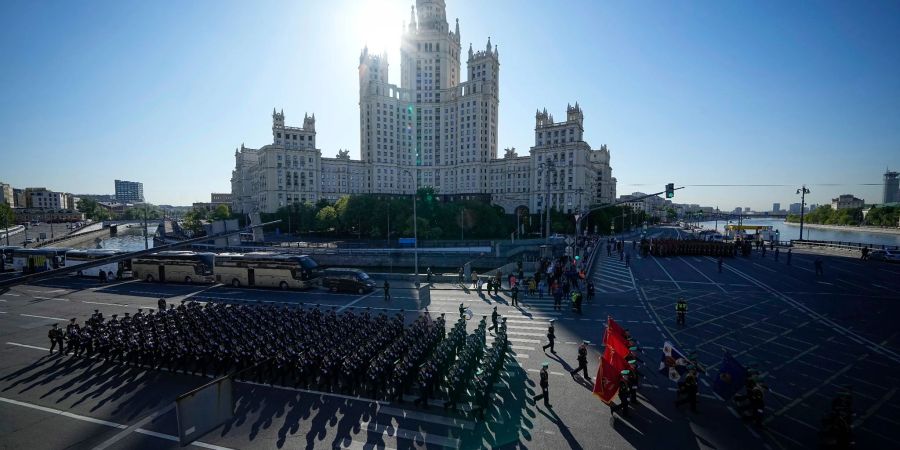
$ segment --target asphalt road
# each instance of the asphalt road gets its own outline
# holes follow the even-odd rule
[[[894,387],[900,384],[895,318],[900,267],[825,255],[825,277],[814,276],[810,254],[794,252],[791,266],[770,256],[728,259],[721,275],[714,260],[702,257],[632,258],[630,268],[617,258],[603,256],[592,275],[599,289],[596,301],[585,306],[583,315],[553,311],[551,299],[524,298],[517,309],[508,305],[508,296],[482,296],[460,285],[440,283],[426,292],[392,281],[393,300],[385,302],[379,292],[361,296],[312,291],[299,293],[217,286],[161,285],[135,281],[103,285],[90,280],[63,278],[15,289],[0,296],[0,446],[7,448],[92,448],[105,443],[110,448],[177,448],[175,413],[170,408],[174,397],[208,381],[202,377],[122,367],[100,361],[47,356],[47,328],[75,317],[84,321],[95,308],[107,315],[154,306],[159,296],[175,302],[188,297],[205,301],[279,302],[342,308],[385,308],[391,311],[404,310],[410,319],[425,310],[455,319],[460,301],[479,316],[488,315],[494,306],[507,318],[514,355],[508,360],[493,409],[485,421],[470,418],[464,405],[457,411],[446,411],[437,403],[428,409],[355,397],[236,382],[236,418],[201,438],[195,445],[207,448],[592,448],[795,448],[815,446],[819,420],[838,386],[855,385],[859,448],[895,448],[900,434],[894,426],[900,419]],[[566,372],[574,367],[578,342],[592,340],[588,372],[595,377],[604,322],[609,314],[622,324],[643,344],[646,378],[639,394],[640,402],[627,420],[610,420],[609,408],[591,394],[591,384]],[[724,349],[766,373],[768,421],[763,429],[748,426],[734,416],[729,404],[716,398],[709,387]],[[694,350],[711,372],[702,379],[700,413],[674,408],[674,384],[655,371],[665,339],[685,351]],[[551,409],[525,401],[536,391],[541,362],[550,361]],[[557,320],[557,356],[541,351],[550,318]],[[690,306],[686,327],[674,326],[674,301],[684,295]],[[673,228],[650,231],[657,235],[678,233]]]

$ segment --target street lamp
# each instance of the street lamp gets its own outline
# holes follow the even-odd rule
[[[539,168],[543,173],[546,180],[546,193],[544,207],[546,216],[545,235],[546,242],[549,246],[550,228],[551,221],[550,218],[550,207],[549,203],[551,178],[550,180],[550,172],[556,173],[555,163],[549,157],[545,163],[540,163]]]
[[[804,216],[805,206],[805,195],[811,192],[804,184],[801,188],[797,189],[796,194],[801,194],[801,203],[800,234],[800,239],[802,242],[803,238]]]
[[[403,168],[403,172],[409,174],[412,179],[413,179],[415,187],[413,194],[413,203],[414,225],[414,264],[415,268],[414,281],[417,288],[419,285],[419,276],[418,257],[417,220],[417,213],[416,209],[418,184],[417,176],[413,175],[409,170]]]

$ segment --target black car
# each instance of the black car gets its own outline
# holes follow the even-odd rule
[[[333,268],[323,270],[320,278],[321,286],[334,292],[340,291],[353,292],[360,294],[373,291],[376,286],[375,281],[370,278],[368,274],[361,270],[357,269]]]

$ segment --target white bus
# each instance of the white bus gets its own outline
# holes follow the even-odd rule
[[[214,272],[216,254],[212,253],[203,253],[188,251],[163,251],[158,253],[147,255],[132,259],[131,263],[133,276],[137,279],[142,279],[146,281],[198,283],[211,283],[215,281]]]
[[[44,247],[31,249],[27,248],[18,248],[12,250],[12,262],[14,270],[24,273],[33,273],[56,269],[66,266],[66,253],[71,249],[63,248]]]
[[[80,277],[96,277],[103,281],[109,281],[111,272],[112,279],[121,278],[126,278],[130,276],[131,268],[130,260],[113,262],[85,269],[78,269],[74,274]],[[82,264],[92,262],[98,259],[114,256],[123,252],[110,249],[77,249],[66,252],[66,267],[76,267]]]
[[[283,290],[290,289],[305,289],[317,285],[320,271],[317,263],[310,256],[269,252],[252,252],[243,254],[237,253],[224,253],[216,256],[215,265],[215,275],[216,281],[225,284],[230,284],[235,287],[246,286],[271,287],[277,287]]]

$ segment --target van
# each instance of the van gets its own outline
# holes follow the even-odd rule
[[[335,268],[329,268],[322,271],[320,279],[322,287],[334,292],[342,291],[349,292],[354,292],[360,294],[373,291],[376,285],[374,281],[364,271],[357,269]]]

